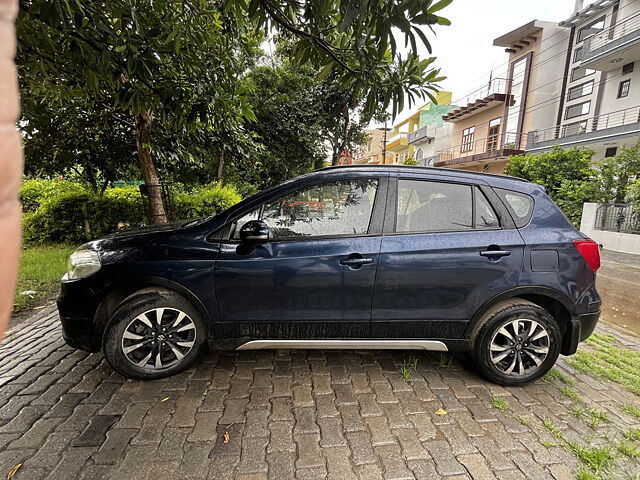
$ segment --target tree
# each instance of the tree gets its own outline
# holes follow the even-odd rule
[[[615,157],[607,158],[597,165],[600,190],[600,201],[604,202],[623,203],[627,201],[630,193],[630,188],[635,181],[640,178],[640,142],[633,146],[623,146],[620,151]]]
[[[133,123],[138,161],[149,195],[151,214],[157,223],[166,220],[160,192],[156,158],[159,154],[155,133],[159,131],[178,147],[172,154],[189,151],[192,146],[184,143],[182,139],[194,138],[217,141],[209,149],[216,152],[220,174],[235,139],[248,137],[242,121],[255,117],[243,93],[238,90],[238,79],[247,68],[248,52],[256,48],[255,29],[272,29],[295,40],[292,50],[293,61],[312,66],[322,78],[335,74],[349,106],[362,102],[362,118],[364,122],[377,111],[392,105],[394,113],[403,109],[405,94],[410,103],[435,91],[440,72],[430,66],[435,58],[418,59],[416,38],[432,49],[421,27],[450,23],[435,14],[452,1],[420,0],[368,2],[331,0],[326,2],[279,0],[228,0],[222,4],[201,0],[156,0],[149,2],[122,0],[83,2],[64,0],[21,0],[17,27],[20,40],[17,59],[22,75],[22,86],[25,97],[40,97],[63,104],[76,97],[101,105],[112,113],[114,122]],[[398,53],[393,29],[403,34],[410,53],[403,56]]]

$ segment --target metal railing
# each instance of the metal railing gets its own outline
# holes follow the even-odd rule
[[[640,234],[640,205],[636,204],[614,204],[601,204],[596,211],[595,223],[594,228],[598,230],[635,234]]]
[[[428,126],[424,126],[424,127],[418,129],[413,132],[409,133],[408,138],[408,143],[411,144],[428,136],[427,127]]]
[[[500,150],[523,150],[527,142],[527,134],[522,133],[520,134],[513,132],[507,132],[478,139],[474,139],[449,148],[437,151],[436,154],[438,158],[435,162],[436,167],[443,163],[450,162],[455,159],[468,157],[479,154]]]
[[[593,51],[630,33],[640,30],[640,14],[637,14],[608,28],[588,38],[585,42],[585,51]]]
[[[454,104],[459,105],[463,107],[472,103],[477,100],[485,98],[495,93],[506,94],[509,89],[509,80],[505,78],[496,78],[491,80],[485,85],[482,87],[455,101]]]
[[[637,123],[640,121],[640,106],[635,106],[627,109],[595,116],[568,124],[552,127],[545,129],[529,132],[529,138],[533,144],[556,139],[563,138],[625,125]]]

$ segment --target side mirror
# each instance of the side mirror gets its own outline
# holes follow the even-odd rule
[[[261,243],[268,241],[269,237],[269,229],[268,225],[264,222],[260,220],[251,220],[246,223],[241,227],[240,232],[240,238],[242,242]]]

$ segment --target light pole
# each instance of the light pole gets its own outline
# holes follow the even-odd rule
[[[387,128],[387,121],[385,120],[384,128],[382,129],[384,132],[383,142],[382,149],[382,157],[383,161],[382,164],[385,165],[386,163],[386,153],[387,135],[387,131],[392,130],[389,128]]]

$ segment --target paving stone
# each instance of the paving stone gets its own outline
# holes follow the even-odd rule
[[[486,422],[494,422],[498,420],[495,414],[487,409],[482,403],[482,402],[476,399],[463,399],[462,401],[464,405],[468,408],[472,415],[475,421],[483,423]]]
[[[264,369],[262,370],[255,370],[254,374],[252,386],[257,387],[269,387],[271,384],[271,371]]]
[[[273,422],[269,424],[270,440],[267,450],[268,453],[280,453],[285,452],[290,453],[296,451],[296,447],[293,441],[293,422],[279,421],[277,422]]]
[[[43,393],[52,385],[63,376],[60,374],[54,374],[48,373],[40,376],[20,393],[24,395],[35,394],[39,395]]]
[[[418,400],[417,396],[413,391],[402,392],[398,392],[393,395],[399,400],[401,407],[405,414],[412,414],[424,412],[424,408]]]
[[[272,397],[292,397],[292,391],[291,387],[292,379],[291,377],[273,378],[272,384],[273,390]]]
[[[376,460],[372,445],[372,438],[368,431],[359,431],[357,432],[351,432],[346,434],[346,435],[351,451],[353,463],[357,465],[372,464],[376,462]]]
[[[339,415],[335,402],[336,400],[334,394],[328,394],[324,395],[317,395],[315,398],[315,404],[318,418],[335,417]]]
[[[136,429],[122,429],[112,429],[106,433],[106,439],[96,454],[92,457],[94,462],[97,464],[115,464],[123,459],[131,438],[137,433]]]
[[[270,418],[270,421],[286,421],[293,420],[294,418],[292,410],[293,402],[291,398],[283,397],[271,398],[272,410]]]
[[[341,447],[346,446],[346,441],[343,434],[342,422],[340,418],[323,418],[318,420],[318,423],[320,427],[321,437],[320,445],[322,448],[329,447]]]
[[[495,480],[496,478],[487,464],[484,458],[481,454],[468,454],[464,455],[458,455],[457,460],[464,465],[474,480]]]
[[[526,472],[526,477],[535,480],[552,480],[552,477],[527,454],[522,452],[511,452],[509,455],[511,459],[522,472]]]
[[[323,375],[314,374],[312,377],[313,393],[317,396],[332,394],[334,393],[333,389],[331,386],[331,377],[328,375]]]
[[[342,365],[338,366],[333,366],[329,367],[330,374],[331,378],[331,384],[350,384],[350,380],[346,368]]]
[[[319,444],[320,436],[316,434],[308,434],[304,435],[298,435],[294,437],[294,439],[298,446],[298,457],[296,461],[296,469],[305,469],[325,466],[325,462],[321,456]]]
[[[566,465],[560,464],[550,465],[548,468],[550,473],[555,480],[574,480],[576,477],[572,468],[571,468]]]
[[[70,389],[72,385],[67,383],[60,383],[59,381],[49,387],[41,394],[31,402],[31,405],[43,405],[52,406],[56,404],[61,398]]]
[[[59,431],[69,431],[76,432],[78,436],[86,427],[93,416],[99,409],[101,405],[95,404],[80,404],[74,409],[72,413],[56,430]]]
[[[244,424],[236,424],[228,426],[218,425],[214,447],[210,453],[210,458],[214,458],[217,462],[220,457],[229,456],[240,458],[242,446],[242,437],[244,428]],[[229,433],[227,442],[225,444],[225,434]]]
[[[114,426],[114,428],[133,429],[141,429],[143,426],[143,422],[144,418],[152,406],[150,403],[130,403],[127,407],[123,416],[119,418],[118,422]]]
[[[293,479],[295,475],[295,454],[290,452],[276,452],[272,453],[268,453],[266,457],[268,465],[268,474],[269,478],[282,480],[289,479]]]
[[[211,480],[228,480],[236,478],[234,473],[240,460],[240,455],[236,456],[222,456],[216,457],[216,460],[210,464],[208,476],[207,478]]]
[[[383,480],[382,472],[378,466],[374,464],[368,464],[364,465],[356,465],[356,474],[359,479],[374,480]]]
[[[392,430],[392,432],[397,438],[400,444],[403,458],[406,460],[420,460],[429,458],[429,455],[422,445],[418,437],[416,430],[412,428],[408,429],[401,428]]]
[[[187,442],[198,442],[215,441],[218,421],[221,416],[221,412],[197,412],[195,415],[195,426],[187,438]]]
[[[361,431],[365,430],[365,424],[362,416],[360,415],[358,407],[355,405],[344,405],[339,407],[340,414],[342,419],[343,428],[346,432],[350,432]]]
[[[368,417],[379,416],[383,414],[379,404],[377,403],[375,394],[369,393],[363,393],[356,395],[360,408],[360,412],[363,417]]]
[[[315,409],[312,407],[299,407],[294,409],[294,414],[296,421],[294,429],[295,435],[300,434],[319,433],[319,428],[315,420]]]
[[[42,405],[35,406],[24,406],[14,418],[0,428],[0,433],[11,433],[18,432],[23,433],[28,431],[35,422],[45,414],[49,407]]]
[[[213,411],[222,412],[224,408],[224,399],[227,393],[225,390],[209,389],[202,402],[198,408],[198,411],[203,412],[209,412]]]
[[[331,448],[323,448],[322,452],[327,462],[328,479],[339,480],[345,479],[346,480],[352,479],[357,480],[357,478],[351,467],[349,455],[350,453],[348,448],[344,447],[335,447]]]
[[[238,474],[267,473],[268,471],[268,465],[266,461],[266,447],[268,442],[268,438],[242,438],[242,446],[241,461],[238,467]]]
[[[162,459],[163,461],[176,460],[181,460],[183,454],[183,450],[186,439],[191,430],[187,428],[166,427],[162,433],[162,439],[156,453],[157,457]]]
[[[250,400],[246,407],[253,409],[271,406],[270,401],[272,391],[272,387],[254,387],[256,386],[250,388]]]
[[[368,393],[372,391],[369,383],[367,373],[350,373],[350,378],[354,393],[357,394]]]
[[[383,465],[384,473],[384,478],[390,480],[411,480],[415,478],[412,472],[407,466],[401,455],[400,447],[396,445],[388,445],[384,446],[376,446],[375,450]]]
[[[89,424],[79,437],[72,442],[72,446],[76,447],[95,446],[99,446],[103,444],[105,440],[105,436],[108,430],[115,424],[119,417],[114,415],[98,415],[91,418],[90,417]]]
[[[350,383],[346,384],[338,384],[332,385],[336,396],[336,403],[338,406],[345,405],[356,405],[356,399],[354,395],[353,389]]]
[[[294,407],[314,407],[314,401],[312,395],[312,390],[311,386],[304,385],[301,385],[293,387],[293,397]]]
[[[437,428],[444,436],[451,446],[454,455],[477,453],[477,449],[471,444],[462,430],[456,425],[450,424],[452,425],[442,425]]]
[[[423,444],[430,454],[435,463],[437,472],[441,475],[457,475],[466,473],[466,469],[456,459],[452,453],[450,445],[446,441],[438,440],[424,442]]]
[[[16,395],[9,400],[0,410],[0,420],[10,420],[14,419],[19,414],[22,409],[28,405],[33,401],[39,397],[36,395]],[[43,412],[49,409],[45,408],[41,410],[44,411]]]
[[[434,461],[430,458],[427,460],[417,460],[407,461],[407,465],[412,471],[416,479],[417,480],[428,480],[435,479],[439,477],[436,471]]]
[[[380,366],[378,365],[369,365],[364,368],[365,372],[366,372],[368,377],[371,384],[376,383],[388,383],[388,381],[384,375]]]
[[[171,427],[195,427],[195,414],[202,401],[200,398],[195,399],[191,398],[183,399],[177,404],[177,408],[168,424]]]
[[[372,436],[372,445],[377,446],[383,446],[397,443],[397,440],[390,430],[386,417],[370,417],[365,419],[365,423],[366,423]]]
[[[398,401],[394,395],[389,383],[385,378],[385,382],[375,383],[372,384],[372,387],[375,393],[376,400],[379,404],[390,403],[398,403]]]
[[[249,389],[252,383],[252,379],[236,379],[232,377],[230,384],[230,389],[228,390],[227,399],[241,399],[249,397]]]
[[[266,437],[270,434],[267,429],[268,423],[268,419],[270,412],[266,407],[261,409],[256,409],[248,410],[246,416],[246,421],[245,425],[244,436],[249,437]]]
[[[386,404],[382,404],[382,408],[388,420],[390,427],[395,429],[398,428],[411,428],[412,424],[407,417],[403,412],[400,404],[384,403]]]
[[[320,467],[297,469],[296,472],[296,480],[325,480],[327,476],[327,470],[324,465]]]
[[[512,461],[503,454],[498,448],[493,439],[487,436],[482,437],[475,437],[470,440],[483,456],[490,466],[493,471],[497,471],[510,470],[516,468]]]
[[[225,408],[222,416],[219,420],[219,424],[226,425],[239,422],[243,424],[245,420],[246,404],[248,403],[248,399],[231,399],[225,401]]]
[[[61,461],[58,464],[50,474],[48,478],[54,480],[67,480],[73,478],[77,478],[88,460],[96,450],[96,447],[81,447],[69,449],[63,453]]]
[[[62,418],[42,418],[35,422],[31,428],[18,439],[11,443],[8,448],[23,449],[38,449],[43,445],[47,437],[63,420]]]

